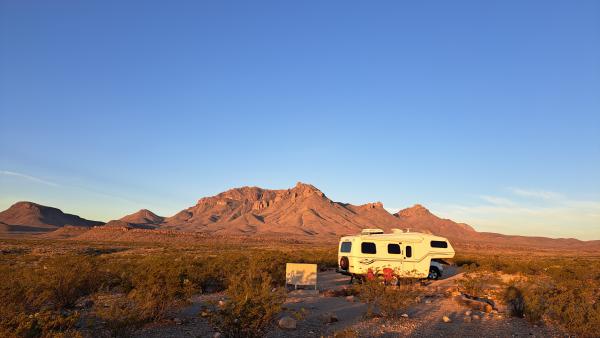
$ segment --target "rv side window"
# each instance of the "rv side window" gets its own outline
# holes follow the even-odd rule
[[[406,246],[405,250],[406,256],[407,257],[412,257],[412,247],[410,246]]]
[[[388,244],[388,254],[401,254],[401,252],[399,244]]]
[[[347,253],[351,252],[351,248],[352,244],[351,242],[342,242],[340,251],[344,253]]]
[[[447,242],[445,241],[431,241],[431,247],[436,248],[447,248],[448,246]]]
[[[364,254],[376,254],[376,247],[375,243],[371,242],[365,242],[361,243],[361,252]]]

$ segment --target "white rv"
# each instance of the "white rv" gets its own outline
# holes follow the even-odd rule
[[[414,232],[402,231],[398,229],[393,229],[391,234],[379,229],[364,229],[360,235],[345,236],[340,239],[338,253],[338,272],[355,277],[364,277],[370,273],[377,274],[392,274],[395,278],[408,277],[437,279],[443,274],[443,267],[437,260],[454,258],[455,252],[448,240],[445,238],[429,234]]]

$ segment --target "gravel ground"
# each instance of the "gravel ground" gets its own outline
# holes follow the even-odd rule
[[[428,304],[424,303],[419,304],[408,311],[409,317],[389,320],[378,318],[360,321],[346,329],[355,332],[361,337],[396,337],[400,336],[413,337],[517,337],[525,336],[542,337],[559,337],[561,334],[546,327],[537,327],[520,318],[507,317],[503,314],[487,314],[479,312],[472,312],[482,319],[473,319],[469,322],[464,322],[465,312],[469,309],[457,303],[451,298],[439,298]],[[448,316],[452,321],[448,323],[443,322],[442,316]]]
[[[503,313],[485,313],[473,311],[472,315],[478,315],[480,320],[473,316],[470,322],[464,322],[465,311],[469,310],[466,306],[443,294],[448,287],[454,286],[456,280],[463,276],[454,269],[449,269],[442,280],[432,282],[427,287],[431,295],[407,311],[408,318],[387,319],[381,318],[365,319],[366,305],[356,301],[350,301],[343,297],[325,297],[322,291],[330,289],[338,290],[348,285],[349,278],[330,271],[319,273],[319,291],[299,290],[290,292],[280,317],[289,316],[299,319],[295,330],[283,330],[276,327],[266,336],[271,338],[288,337],[312,337],[331,336],[335,333],[352,332],[361,337],[478,337],[518,337],[522,336],[545,337],[559,337],[563,334],[546,326],[535,326],[520,318],[510,317]],[[135,337],[212,337],[215,332],[206,319],[198,315],[206,301],[223,299],[221,294],[194,297],[192,304],[175,316],[181,321],[167,321],[148,326],[137,332]],[[339,321],[325,324],[323,317],[333,313]],[[446,324],[442,319],[443,315],[449,317],[452,321]]]

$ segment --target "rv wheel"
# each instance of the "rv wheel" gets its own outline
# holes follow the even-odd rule
[[[434,267],[430,267],[428,278],[428,279],[437,280],[441,275],[438,269],[439,268]]]
[[[342,256],[340,260],[339,265],[342,270],[348,270],[349,268],[349,260],[346,256]]]

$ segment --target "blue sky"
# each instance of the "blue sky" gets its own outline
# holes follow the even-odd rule
[[[441,216],[471,224],[480,231],[600,240],[600,3],[596,1],[432,1],[424,3],[323,1],[283,2],[184,1],[175,3],[106,1],[98,2],[5,0],[0,2],[0,206],[2,210],[18,200],[31,200],[94,219],[109,220],[145,207],[167,216],[196,203],[196,199],[238,186],[253,185],[269,188],[287,188],[299,181],[313,183],[334,200],[358,204],[380,200],[391,211],[420,202]]]

